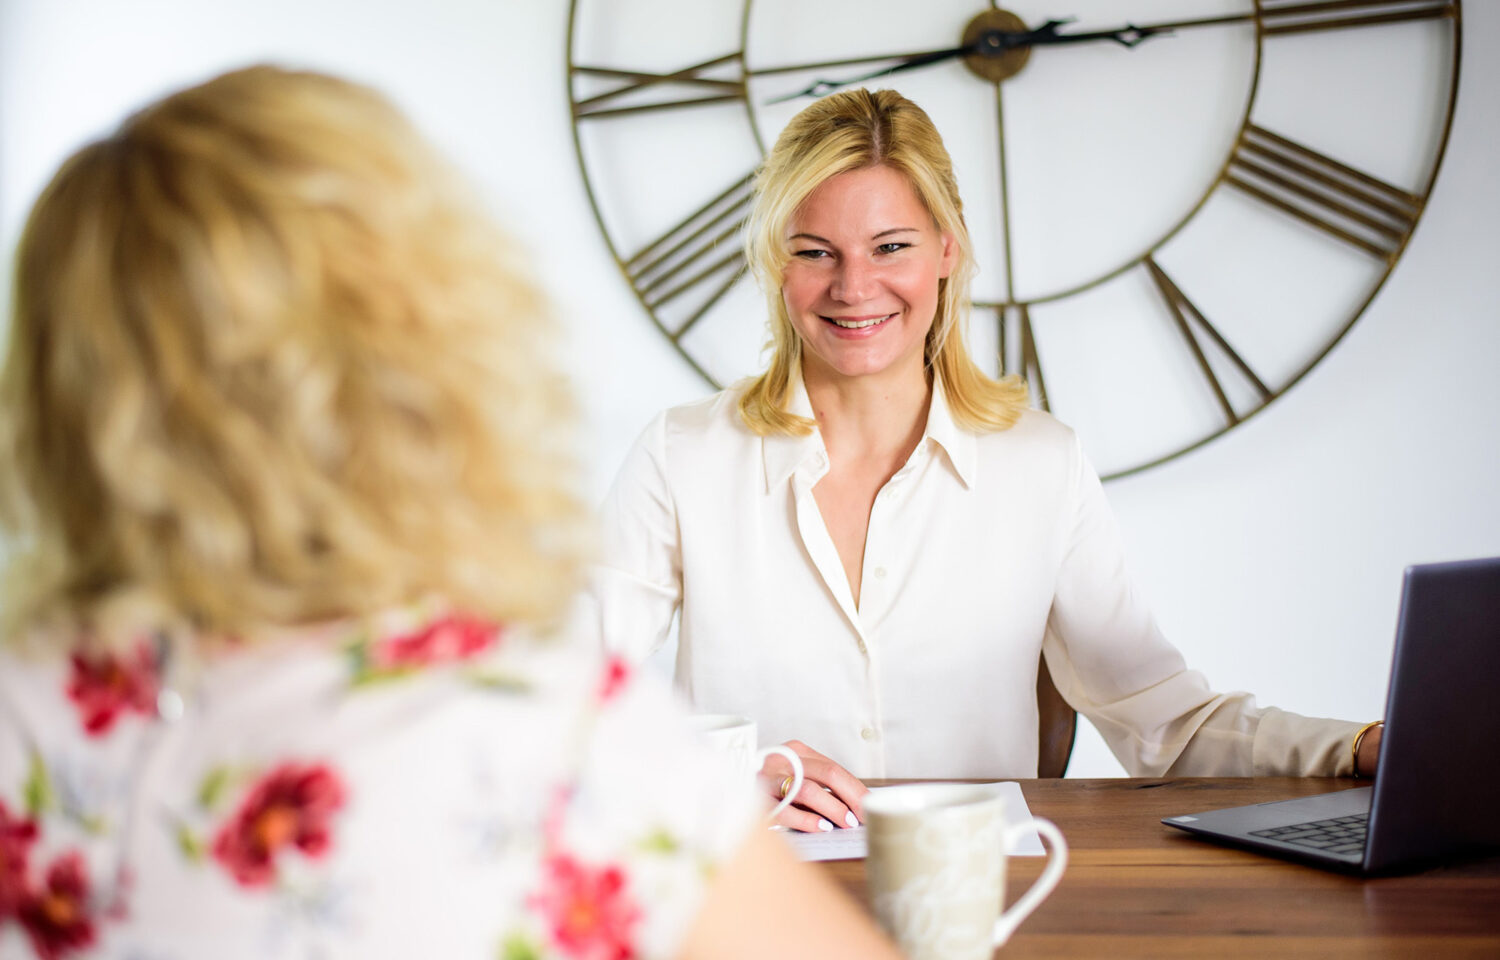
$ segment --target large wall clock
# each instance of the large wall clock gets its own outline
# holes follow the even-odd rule
[[[760,368],[766,334],[764,300],[746,273],[739,242],[754,168],[783,125],[815,95],[856,84],[899,89],[929,111],[952,152],[980,265],[969,336],[993,370],[1025,374],[1036,402],[1077,428],[1101,472],[1114,477],[1161,463],[1242,423],[1298,382],[1348,331],[1398,265],[1434,185],[1452,122],[1460,75],[1460,0],[1012,0],[996,7],[979,0],[724,0],[572,0],[568,40],[568,87],[579,162],[604,238],[653,323],[710,384],[724,384]]]

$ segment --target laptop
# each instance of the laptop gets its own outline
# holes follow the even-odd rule
[[[1327,868],[1367,874],[1392,871],[1476,851],[1500,848],[1500,641],[1500,558],[1410,566],[1405,572],[1377,776],[1371,785],[1308,797],[1164,818],[1161,823],[1213,840]]]

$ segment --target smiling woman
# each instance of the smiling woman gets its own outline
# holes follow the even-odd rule
[[[804,331],[795,325],[792,296],[816,284],[818,273],[801,270],[807,259],[843,258],[841,275],[829,277],[828,296],[840,301],[839,314],[859,316],[848,298],[865,296],[866,291],[848,288],[849,279],[862,279],[861,262],[889,266],[881,274],[894,279],[892,267],[932,260],[925,277],[900,271],[902,292],[914,281],[932,287],[917,296],[923,308],[907,310],[905,320],[920,327],[923,365],[939,372],[959,421],[977,428],[1010,426],[1027,401],[1025,386],[1016,378],[994,381],[974,365],[965,342],[968,291],[976,268],[953,167],[939,134],[924,111],[889,90],[874,94],[861,90],[811,104],[787,127],[756,178],[756,202],[748,218],[745,253],[751,270],[766,291],[781,289],[781,297],[767,296],[774,353],[767,371],[744,390],[738,404],[746,425],[756,433],[806,434],[814,426],[811,420],[791,415],[786,407],[803,359]],[[877,252],[892,229],[909,231],[898,242],[916,241],[917,256]],[[795,245],[822,230],[847,247],[835,250],[824,236],[822,247]]]
[[[860,376],[914,380],[925,363],[924,346],[935,316],[940,282],[949,276],[958,253],[953,235],[940,232],[902,173],[888,166],[874,166],[844,173],[825,182],[806,199],[788,225],[792,259],[783,270],[782,303],[803,347],[804,377],[821,381]]]
[[[860,89],[828,96],[792,119],[757,176],[747,244],[749,261],[766,290],[774,352],[764,374],[706,400],[667,411],[652,422],[625,463],[604,508],[604,557],[592,580],[603,642],[630,657],[649,656],[680,612],[677,681],[702,711],[745,715],[801,755],[807,782],[779,821],[798,830],[826,830],[862,819],[863,777],[1014,778],[1038,774],[1038,663],[1042,656],[1065,700],[1090,718],[1131,775],[1349,774],[1356,724],[1305,718],[1257,705],[1248,694],[1216,694],[1164,638],[1125,570],[1122,545],[1097,477],[1072,431],[1044,412],[1026,409],[1024,383],[986,377],[972,362],[963,339],[972,256],[949,156],[925,112],[896,92]],[[772,793],[785,778],[784,760],[772,757],[762,771]]]

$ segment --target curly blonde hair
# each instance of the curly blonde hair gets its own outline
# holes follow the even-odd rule
[[[555,327],[513,244],[490,223],[455,175],[390,103],[368,88],[325,75],[261,66],[233,72],[167,97],[68,159],[34,206],[19,247],[8,355],[0,380],[0,515],[13,543],[4,583],[7,635],[56,618],[95,637],[174,624],[213,637],[361,614],[437,596],[474,614],[538,624],[552,622],[577,584],[583,513],[572,460],[572,401],[550,358]]]
[[[924,361],[942,383],[955,420],[976,432],[1000,430],[1010,427],[1029,403],[1026,386],[1019,377],[991,378],[975,365],[965,341],[970,285],[977,269],[951,159],[935,126],[919,106],[892,90],[871,91],[860,88],[823,97],[798,113],[781,133],[756,176],[755,197],[746,232],[746,254],[751,269],[765,291],[770,315],[772,359],[767,370],[749,383],[738,400],[741,419],[757,434],[807,434],[815,423],[788,411],[794,375],[801,361],[801,342],[780,295],[784,268],[791,258],[784,232],[805,199],[824,182],[843,173],[883,165],[903,173],[941,231],[952,236],[959,255],[949,276],[939,282],[938,308],[924,347]]]

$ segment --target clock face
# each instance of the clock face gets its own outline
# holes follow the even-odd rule
[[[897,89],[931,114],[953,157],[979,267],[969,332],[974,355],[993,372],[1026,375],[1036,403],[1075,427],[1102,473],[1113,477],[1161,463],[1240,424],[1299,381],[1349,329],[1399,262],[1435,181],[1450,127],[1459,74],[1460,0],[1069,0],[1062,23],[1055,0],[1015,0],[997,7],[973,0],[743,0],[573,0],[569,31],[569,88],[580,164],[604,237],[655,326],[712,385],[725,384],[763,368],[766,301],[746,272],[740,241],[755,167],[787,121],[817,94],[859,85]]]

